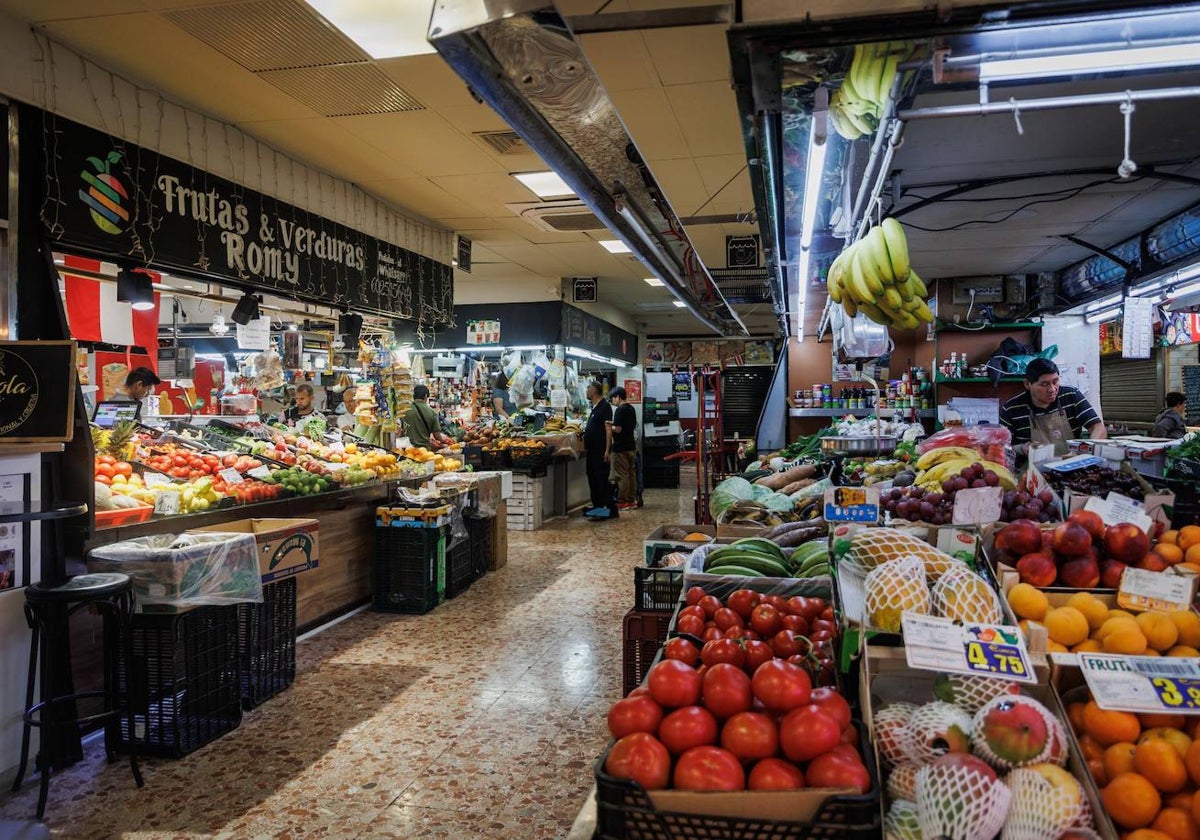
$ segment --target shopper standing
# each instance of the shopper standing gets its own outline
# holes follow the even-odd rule
[[[492,404],[494,416],[498,419],[509,420],[512,414],[516,413],[517,407],[510,398],[508,377],[501,371],[495,375],[492,392]]]
[[[1188,432],[1185,419],[1186,411],[1186,395],[1180,392],[1169,392],[1166,396],[1166,408],[1156,417],[1153,432],[1153,437],[1176,439],[1184,437]]]
[[[593,381],[588,384],[586,392],[591,409],[584,433],[585,459],[591,499],[591,507],[583,513],[587,516],[616,518],[618,511],[609,477],[609,450],[613,415],[611,405],[602,398],[602,387],[599,382]]]
[[[413,390],[413,403],[406,413],[404,419],[405,430],[412,446],[430,449],[436,449],[451,442],[449,437],[442,432],[438,415],[427,403],[430,391],[426,385],[416,385]]]
[[[616,387],[610,391],[610,399],[616,407],[611,422],[611,439],[609,460],[610,466],[610,482],[617,484],[618,509],[623,511],[637,508],[637,489],[635,460],[636,452],[635,430],[637,418],[634,408],[628,403],[626,391],[623,387]]]
[[[283,412],[283,422],[289,425],[294,426],[301,422],[314,417],[317,413],[313,405],[314,395],[314,389],[310,383],[300,383],[295,390],[295,404]]]

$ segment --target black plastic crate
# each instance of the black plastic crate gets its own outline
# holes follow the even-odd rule
[[[128,665],[137,676],[130,682],[123,656],[119,667],[122,692],[132,690],[128,699],[133,715],[120,718],[121,748],[126,751],[135,743],[138,754],[175,758],[187,755],[235,729],[241,723],[242,711],[238,661],[238,605],[199,607],[177,615],[135,614],[132,623],[132,665]]]
[[[670,611],[675,609],[681,597],[683,581],[683,566],[671,568],[659,568],[639,566],[634,568],[635,610]]]
[[[483,448],[479,445],[464,445],[463,450],[463,462],[476,468],[482,468],[482,460]]]
[[[511,464],[510,454],[507,449],[490,451],[481,449],[480,464],[483,470],[500,470],[508,468]]]
[[[667,637],[667,633],[672,619],[672,611],[645,611],[633,609],[626,614],[623,621],[623,694],[627,694],[641,683]]]
[[[657,810],[643,788],[634,782],[617,779],[604,772],[604,764],[611,746],[611,741],[595,766],[597,813],[596,840],[816,840],[820,838],[839,838],[843,840],[877,840],[882,834],[880,815],[880,785],[872,749],[861,750],[872,781],[872,790],[865,794],[830,795],[818,807],[812,819],[806,822],[776,821],[753,817],[724,817]],[[860,744],[868,744],[865,725],[854,722],[860,733]],[[793,792],[798,796],[813,795],[804,790]]]
[[[444,527],[389,527],[375,527],[372,572],[372,607],[378,611],[415,614],[424,614],[436,607],[440,601],[446,585],[445,531]]]
[[[493,518],[481,518],[467,517],[466,520],[471,548],[473,572],[475,580],[481,578],[487,571],[492,552],[492,530]]]
[[[237,607],[238,615],[241,700],[244,709],[252,709],[287,688],[294,682],[296,667],[296,604],[297,582],[293,576],[263,586],[263,604],[242,604]]]
[[[446,551],[445,597],[448,599],[456,597],[466,591],[475,580],[472,550],[469,537],[461,539]]]
[[[1169,469],[1167,477],[1150,479],[1150,483],[1157,488],[1173,493],[1175,498],[1171,512],[1171,524],[1173,528],[1178,529],[1188,525],[1200,524],[1200,500],[1196,480],[1182,477]],[[1172,468],[1184,462],[1178,460],[1172,462]]]

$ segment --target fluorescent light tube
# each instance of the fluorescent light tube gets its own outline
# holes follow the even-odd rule
[[[1122,310],[1119,306],[1110,309],[1094,311],[1084,316],[1087,323],[1097,323],[1112,320],[1121,316]]]
[[[375,59],[391,58],[435,53],[435,48],[426,40],[433,6],[426,0],[305,0],[328,22]]]
[[[653,277],[649,278],[644,278],[644,282],[648,285],[652,287],[662,287],[666,285],[660,279]]]
[[[804,337],[804,310],[806,301],[807,281],[808,275],[811,268],[811,251],[803,249],[797,264],[795,281],[797,286],[794,291],[788,290],[791,298],[793,325],[792,331],[798,341],[802,341]]]
[[[681,300],[672,300],[673,305],[677,308],[686,308],[687,304]]]
[[[979,81],[984,82],[1007,79],[1031,79],[1071,75],[1196,66],[1200,64],[1200,55],[1195,42],[1179,44],[1139,47],[1121,49],[982,61],[979,68]]]
[[[626,254],[632,252],[630,247],[620,240],[598,240],[598,244],[613,254]]]
[[[807,154],[801,225],[801,236],[800,245],[802,249],[807,249],[811,244],[814,233],[815,219],[819,202],[818,195],[823,175],[828,143],[817,145],[815,141],[815,131],[811,131]]]
[[[548,170],[542,171],[519,173],[510,173],[513,177],[538,196],[545,199],[575,196],[576,194],[557,173]]]

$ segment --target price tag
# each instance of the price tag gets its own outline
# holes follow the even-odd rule
[[[1149,534],[1153,525],[1153,520],[1146,514],[1143,507],[1133,499],[1110,492],[1106,498],[1102,499],[1094,497],[1088,498],[1084,509],[1098,514],[1107,526],[1127,522],[1134,524]]]
[[[247,474],[251,477],[258,479],[264,479],[269,475],[271,471],[269,467],[265,465],[249,470]]]
[[[172,483],[169,477],[158,473],[147,472],[143,476],[144,485],[148,488],[153,488],[164,485],[168,485]]]
[[[1154,572],[1133,568],[1126,568],[1122,574],[1117,596],[1118,607],[1140,611],[1156,610],[1166,612],[1189,609],[1193,598],[1195,576],[1162,572]]]
[[[903,613],[902,627],[905,643],[906,658],[910,667],[926,670],[991,677],[1032,684],[1037,681],[1030,665],[1028,652],[1018,628],[1004,625],[976,624],[960,625],[951,620],[913,613]]]
[[[952,522],[956,525],[977,525],[998,522],[1000,518],[1002,509],[1003,489],[999,487],[984,487],[958,491],[955,495]]]
[[[824,499],[824,519],[828,522],[838,521],[842,522],[875,523],[879,518],[879,489],[872,487],[832,487],[826,489]]]
[[[1029,453],[1029,462],[1033,465],[1041,465],[1046,463],[1055,459],[1055,448],[1053,444],[1049,444],[1038,446],[1031,446]]]
[[[1136,657],[1104,654],[1082,653],[1078,655],[1080,669],[1099,708],[1138,713],[1153,713],[1167,711],[1183,714],[1200,714],[1200,661],[1186,658]]]
[[[234,468],[227,468],[221,470],[218,474],[223,479],[226,484],[233,485],[242,483],[244,480],[243,476]]]
[[[568,402],[568,393],[566,389],[552,389],[550,393],[550,404],[553,409],[563,409],[567,408]]]
[[[181,495],[178,491],[170,490],[168,491],[162,491],[157,494],[154,507],[154,514],[173,515],[180,513],[180,503]]]

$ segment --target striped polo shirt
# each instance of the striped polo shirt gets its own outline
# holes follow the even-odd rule
[[[1055,401],[1045,408],[1035,406],[1028,390],[1006,401],[1001,407],[999,418],[1002,425],[1011,431],[1013,445],[1031,442],[1032,416],[1049,414],[1060,410],[1064,411],[1075,437],[1082,435],[1083,431],[1100,421],[1098,414],[1079,390],[1069,386],[1061,386]]]

